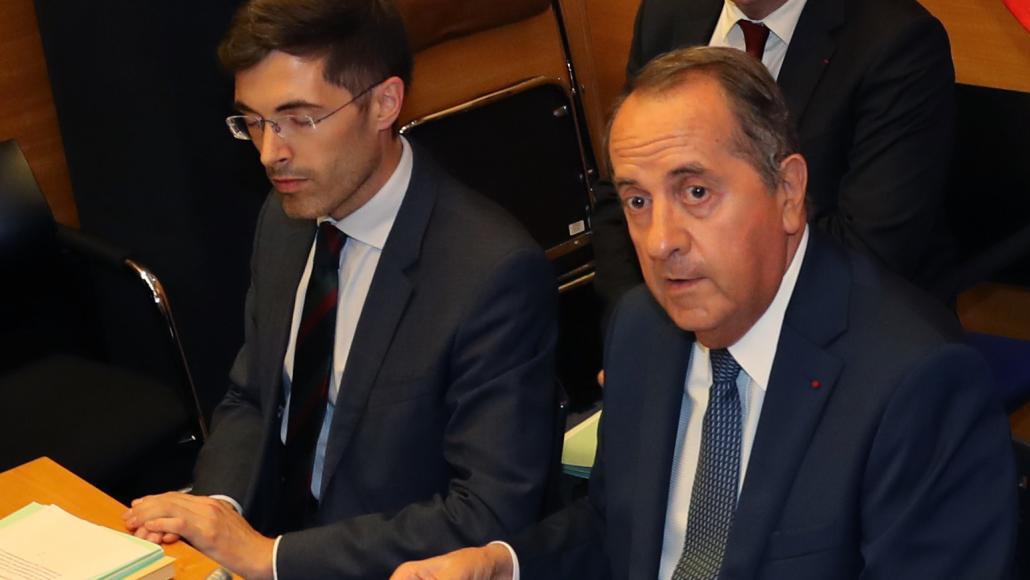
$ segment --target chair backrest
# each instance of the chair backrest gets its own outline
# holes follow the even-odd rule
[[[55,225],[53,216],[17,143],[13,140],[0,142],[0,266],[4,272],[5,283],[16,283],[18,278],[7,275],[16,269],[22,269],[26,265],[55,250]]]
[[[1027,164],[1030,154],[1030,93],[961,84],[957,88],[958,112],[958,144],[952,169],[947,200],[949,215],[962,255],[963,267],[953,284],[959,292],[983,280],[1002,279],[1030,287],[1030,232],[1030,171]]]
[[[92,358],[176,386],[186,409],[191,410],[197,425],[195,436],[202,439],[207,429],[197,403],[196,392],[167,298],[160,281],[145,267],[130,259],[128,253],[56,222],[18,144],[12,140],[0,143],[0,271],[5,282],[0,287],[0,314],[6,323],[0,327],[0,370],[14,369],[38,356],[66,353]],[[111,323],[109,314],[117,310],[133,313],[120,319],[133,321],[131,328]]]
[[[513,0],[502,2],[474,2],[467,0],[400,0],[399,6],[408,24],[412,47],[416,48],[414,78],[402,116],[402,133],[423,146],[455,177],[507,208],[541,244],[554,265],[563,295],[560,309],[558,378],[567,390],[572,408],[592,402],[599,394],[594,377],[600,366],[599,314],[589,284],[593,277],[590,214],[591,196],[590,185],[596,174],[592,151],[582,119],[574,68],[569,57],[560,8],[555,0]]]
[[[595,173],[593,157],[581,122],[572,66],[569,60],[558,5],[546,0],[519,0],[501,3],[470,2],[466,0],[402,0],[398,3],[408,25],[412,46],[416,48],[414,78],[402,116],[402,133],[425,145],[437,160],[459,179],[502,204],[521,221],[548,252],[561,274],[579,277],[591,260],[588,212],[591,201],[589,183]],[[518,46],[518,58],[511,57],[512,46]]]

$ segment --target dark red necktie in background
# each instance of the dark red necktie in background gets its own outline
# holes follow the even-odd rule
[[[770,31],[764,24],[750,21],[742,18],[738,23],[744,35],[746,52],[761,62],[766,42],[768,38]]]

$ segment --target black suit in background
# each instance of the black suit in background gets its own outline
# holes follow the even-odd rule
[[[940,306],[858,254],[813,232],[785,317],[721,573],[721,580],[780,579],[789,580],[937,578],[981,580],[1005,578],[1014,552],[1017,514],[1015,473],[1008,425],[995,398],[987,366],[974,351],[957,343],[954,318]],[[693,335],[677,328],[643,286],[629,293],[615,311],[606,345],[605,409],[599,432],[599,446],[590,484],[590,495],[513,542],[524,578],[585,578],[654,579],[658,573],[678,422]]]
[[[556,290],[551,267],[537,244],[501,209],[447,177],[422,150],[415,148],[411,183],[384,248],[357,327],[337,399],[326,455],[322,499],[310,528],[283,536],[278,552],[278,578],[385,577],[400,563],[508,535],[537,520],[551,448],[554,410],[553,378]],[[232,370],[229,392],[215,413],[213,430],[197,464],[195,494],[225,494],[241,502],[248,520],[264,533],[278,534],[273,518],[278,494],[283,363],[297,288],[315,235],[315,221],[293,220],[284,214],[277,194],[269,197],[259,219],[252,261],[252,280],[246,307],[246,341]]]
[[[941,24],[914,0],[807,0],[777,79],[798,129],[802,153],[808,162],[809,221],[846,245],[874,254],[889,268],[928,290],[945,273],[954,255],[953,240],[944,214],[943,200],[955,134],[954,73],[947,35]],[[643,0],[638,12],[626,74],[633,77],[650,59],[675,48],[707,44],[718,20],[724,0]],[[599,187],[592,221],[598,289],[610,309],[624,292],[642,280],[617,197],[609,183]]]

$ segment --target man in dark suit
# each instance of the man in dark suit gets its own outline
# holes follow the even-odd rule
[[[647,287],[630,291],[614,312],[605,352],[605,404],[589,496],[513,540],[402,566],[394,578],[603,578],[1004,578],[1015,546],[1016,484],[1007,423],[993,395],[986,365],[972,350],[956,342],[955,322],[942,307],[860,253],[844,248],[805,223],[806,162],[798,153],[785,104],[767,70],[738,50],[706,47],[677,51],[656,59],[642,71],[617,110],[608,138],[611,166]]]
[[[744,31],[751,21],[763,23],[751,50],[762,60],[782,89],[800,136],[800,146],[809,166],[809,219],[812,224],[846,246],[865,251],[912,282],[943,296],[936,285],[954,259],[954,243],[944,213],[944,190],[955,136],[954,75],[947,35],[940,23],[914,0],[643,0],[638,11],[626,76],[631,79],[650,59],[674,48],[697,45],[747,47]],[[640,282],[640,275],[627,234],[622,208],[612,187],[600,186],[593,219],[597,287],[609,309],[624,292]]]
[[[256,0],[241,8],[219,52],[223,62],[235,75],[238,110],[227,122],[235,137],[254,142],[274,187],[258,219],[246,311],[245,343],[232,369],[230,390],[214,414],[213,429],[197,463],[194,495],[169,493],[137,500],[126,515],[127,526],[143,538],[168,542],[181,536],[228,568],[249,578],[384,577],[402,561],[504,536],[533,522],[540,512],[554,425],[553,361],[556,293],[551,267],[534,241],[497,206],[456,183],[394,131],[412,65],[400,19],[391,4],[380,0]]]

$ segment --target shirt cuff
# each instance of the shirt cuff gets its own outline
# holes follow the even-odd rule
[[[277,563],[277,557],[279,545],[281,540],[283,536],[279,535],[275,540],[273,548],[272,569],[273,567],[273,580],[278,580]]]
[[[504,546],[508,551],[512,560],[512,580],[520,580],[520,570],[518,558],[512,546],[505,542],[501,541],[493,541],[487,545],[492,545],[496,544]]]
[[[243,515],[243,511],[241,505],[234,499],[228,496],[224,495],[215,494],[209,496],[210,498],[224,501],[230,504],[235,510],[238,514]]]

